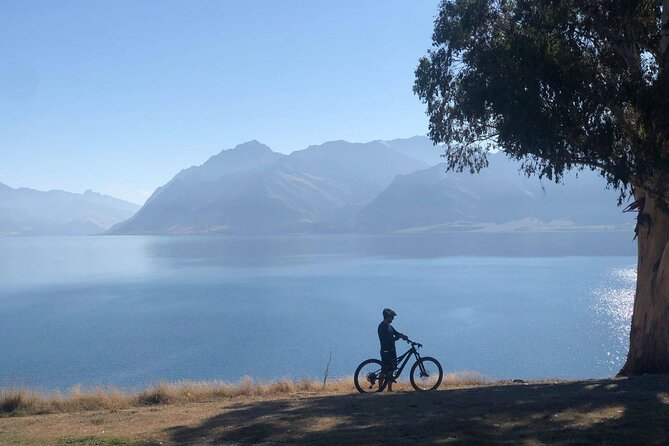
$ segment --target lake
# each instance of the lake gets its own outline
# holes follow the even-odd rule
[[[446,371],[477,371],[492,379],[591,378],[614,376],[625,360],[636,275],[635,243],[627,232],[534,234],[410,234],[390,236],[330,235],[257,237],[184,237],[132,236],[0,238],[0,386],[27,386],[46,390],[63,389],[78,384],[88,387],[100,385],[134,389],[162,380],[237,380],[246,375],[263,380],[311,377],[321,380],[331,352],[330,377],[351,375],[360,360],[378,356],[377,328],[383,307],[392,307],[398,314],[393,326],[425,345],[422,353],[439,358]],[[397,343],[400,354],[407,344]]]

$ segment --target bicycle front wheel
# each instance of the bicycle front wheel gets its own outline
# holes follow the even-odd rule
[[[382,376],[382,362],[376,359],[369,359],[362,362],[356,369],[354,377],[354,383],[357,390],[361,393],[374,393],[382,391],[385,388],[387,380]]]
[[[413,388],[417,391],[430,391],[438,388],[443,378],[443,372],[442,367],[436,359],[431,357],[423,357],[412,366],[410,373],[410,381]]]

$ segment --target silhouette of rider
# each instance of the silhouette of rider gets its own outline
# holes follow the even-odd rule
[[[396,361],[397,357],[395,345],[395,341],[399,339],[408,339],[407,336],[395,330],[391,324],[396,314],[390,307],[383,310],[383,320],[378,327],[378,334],[381,350],[382,372],[388,380],[387,391],[392,392],[392,386],[393,382],[392,375],[396,367]]]

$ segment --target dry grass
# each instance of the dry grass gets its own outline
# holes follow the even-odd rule
[[[471,371],[462,371],[458,372],[445,374],[441,386],[444,387],[477,386],[488,385],[492,382],[479,372]]]
[[[239,397],[267,396],[306,393],[339,393],[353,390],[353,385],[345,379],[338,380],[327,383],[326,387],[316,381],[311,379],[296,381],[285,379],[268,383],[256,381],[249,377],[245,377],[237,383],[232,384],[223,381],[203,382],[196,382],[188,381],[172,383],[162,382],[133,396],[136,405],[143,405],[166,404],[182,402],[198,402]]]
[[[283,379],[269,383],[255,380],[249,377],[245,377],[235,384],[222,381],[198,382],[192,381],[170,382],[161,382],[137,393],[128,393],[113,387],[85,389],[80,386],[73,387],[68,392],[42,393],[24,388],[0,389],[0,417],[53,413],[63,413],[105,409],[110,410],[144,406],[213,401],[243,397],[265,397],[306,394],[336,394],[356,392],[351,377],[329,380],[324,388],[322,383],[312,379],[299,380]],[[472,386],[490,384],[479,372],[465,372],[445,374],[442,387]],[[395,390],[412,390],[408,383],[400,382]]]
[[[240,397],[267,397],[291,394],[310,393],[319,393],[328,394],[349,392],[354,390],[351,379],[330,380],[325,387],[315,380],[310,379],[297,381],[284,379],[268,383],[256,381],[249,377],[245,377],[237,383],[230,383],[222,381],[202,382],[189,381],[175,382],[161,382],[137,393],[128,393],[113,387],[85,389],[80,386],[73,387],[68,392],[42,393],[24,388],[0,389],[0,416],[16,416],[32,414],[58,413],[105,409],[118,409],[151,405],[212,401]]]

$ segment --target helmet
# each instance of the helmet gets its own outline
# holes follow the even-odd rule
[[[384,318],[392,316],[392,317],[396,316],[396,312],[389,308],[385,308],[383,311],[383,316]]]

